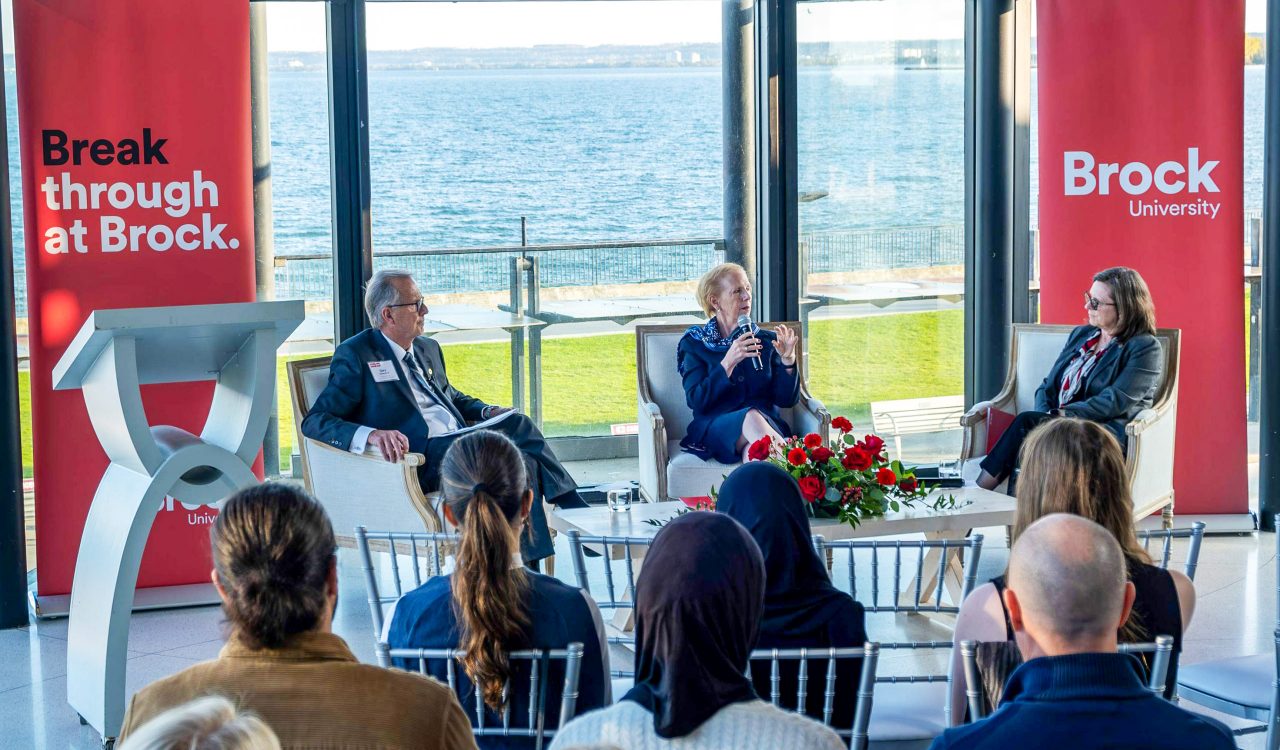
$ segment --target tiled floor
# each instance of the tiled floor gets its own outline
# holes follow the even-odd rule
[[[1183,664],[1270,649],[1276,610],[1275,538],[1272,534],[1208,537],[1203,545],[1196,580],[1199,595],[1195,621],[1186,635]],[[38,621],[25,628],[0,633],[0,748],[99,748],[99,739],[92,729],[80,726],[66,699],[66,620]],[[131,694],[151,681],[217,655],[224,636],[221,614],[215,607],[137,613],[132,618],[126,691]],[[366,603],[362,571],[354,554],[344,549],[340,554],[340,598],[334,627],[362,661],[374,662],[372,627]],[[946,631],[909,616],[875,616],[868,624],[869,633],[878,640],[902,640],[905,636],[945,638]],[[1001,572],[1007,560],[1003,529],[988,529],[978,577],[981,581]],[[943,669],[939,659],[903,652],[883,657],[881,673]],[[592,481],[604,481],[626,467],[602,461],[592,470]],[[1252,735],[1241,739],[1241,747],[1262,748],[1262,735]],[[1173,563],[1180,566],[1186,546],[1176,546]],[[572,577],[568,564],[556,571],[562,579]]]

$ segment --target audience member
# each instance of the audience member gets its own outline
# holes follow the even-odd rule
[[[446,687],[422,675],[399,672],[359,663],[343,640],[330,632],[338,591],[334,533],[322,506],[299,489],[280,482],[244,489],[228,499],[211,528],[214,580],[232,631],[218,658],[189,668],[140,690],[132,699],[121,734],[122,739],[163,711],[209,693],[231,696],[244,708],[255,712],[275,731],[283,747],[358,747],[463,749],[475,747],[470,726],[456,699]]]
[[[1139,663],[1132,656],[1116,653],[1118,628],[1125,623],[1135,599],[1135,585],[1125,577],[1126,555],[1110,530],[1077,515],[1051,514],[1022,529],[1010,555],[1008,584],[1002,595],[1021,653],[1028,659],[1010,675],[1003,704],[992,716],[972,724],[947,730],[931,745],[932,750],[959,748],[1035,748],[1073,750],[1113,748],[1164,750],[1226,750],[1236,747],[1230,731],[1216,720],[1190,713],[1147,691]]]
[[[1095,422],[1063,418],[1045,424],[1033,431],[1023,447],[1021,478],[1018,485],[1013,540],[1038,519],[1051,513],[1070,513],[1094,521],[1110,531],[1123,551],[1123,567],[1137,591],[1132,615],[1118,634],[1122,642],[1151,642],[1157,634],[1174,637],[1174,661],[1170,667],[1166,697],[1171,697],[1176,681],[1176,657],[1181,651],[1183,633],[1194,613],[1195,591],[1191,581],[1179,571],[1167,571],[1155,566],[1135,537],[1131,498],[1123,455],[1117,442],[1105,428]],[[1001,595],[1007,581],[1003,575],[976,589],[964,602],[956,621],[955,641],[972,640],[983,642],[978,654],[986,698],[992,708],[998,704],[1006,676],[1022,661],[1013,637],[1014,629]],[[957,723],[965,716],[965,679],[957,648],[953,656],[952,719]]]
[[[280,742],[270,727],[252,713],[238,713],[234,705],[224,697],[211,695],[200,698],[161,713],[136,730],[119,746],[120,750],[280,750]]]
[[[517,672],[505,657],[505,652],[523,649],[562,649],[571,642],[581,642],[585,649],[580,675],[578,711],[599,708],[611,701],[607,649],[601,617],[595,604],[583,591],[522,567],[517,536],[528,519],[533,496],[528,487],[519,449],[509,438],[495,432],[480,430],[456,439],[444,456],[440,469],[445,518],[461,530],[456,569],[451,575],[435,577],[400,599],[390,620],[388,640],[392,648],[462,648],[467,654],[456,685],[462,705],[473,706],[477,690],[490,713],[486,725],[501,725],[500,711],[509,700],[514,716],[527,716],[528,691],[514,687],[506,697],[502,689],[511,677],[513,685],[527,684],[527,663]],[[477,737],[482,748],[534,746],[531,738]],[[547,699],[545,725],[553,728],[559,723],[559,700]],[[439,660],[428,664],[429,671],[444,681],[449,665]],[[553,670],[547,694],[555,696],[563,672]],[[416,670],[416,663],[402,665]]]
[[[637,581],[635,596],[636,638],[635,685],[618,704],[575,718],[552,740],[552,750],[602,744],[632,750],[678,747],[687,750],[736,750],[740,748],[786,748],[790,750],[838,750],[845,746],[832,729],[758,699],[745,672],[749,655],[756,643],[764,607],[765,582],[764,563],[757,545],[741,525],[721,513],[693,512],[669,522],[656,537]]]
[[[742,524],[757,542],[764,560],[766,591],[758,648],[800,648],[861,647],[866,640],[864,607],[831,584],[827,569],[813,548],[805,501],[796,480],[780,468],[766,462],[750,462],[734,470],[718,490],[717,510]],[[832,724],[844,728],[852,726],[861,661],[845,661],[838,666],[835,688],[840,699],[834,706]],[[808,665],[808,692],[804,713],[815,718],[823,717],[826,662],[817,657]],[[779,671],[780,706],[794,711],[797,697],[799,662],[782,661]],[[771,665],[767,662],[752,662],[752,678],[757,695],[769,697],[771,688]]]
[[[1151,406],[1163,372],[1164,361],[1160,342],[1156,338],[1155,310],[1149,288],[1136,269],[1115,266],[1096,273],[1083,301],[1089,322],[1072,330],[1059,356],[1034,394],[1034,408],[1016,415],[982,462],[977,485],[993,491],[1005,478],[1009,478],[1009,494],[1016,494],[1013,473],[1017,467],[1022,445],[1029,432],[1047,420],[1063,417],[1091,420],[1104,426],[1123,447],[1127,439],[1125,427],[1140,411]]]

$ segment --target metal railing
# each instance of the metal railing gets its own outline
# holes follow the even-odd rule
[[[724,259],[724,242],[716,238],[679,239],[522,246],[493,246],[374,252],[374,270],[396,266],[412,272],[425,294],[508,292],[510,259],[517,257],[536,257],[540,259],[541,283],[552,288],[696,280],[704,271]],[[278,298],[328,299],[332,297],[331,256],[327,253],[310,255],[282,255],[276,257],[276,284]]]
[[[574,287],[696,280],[705,270],[724,259],[724,240],[719,238],[691,238],[546,245],[465,247],[374,252],[374,269],[397,266],[413,272],[427,296],[454,293],[507,292],[509,282],[510,257],[539,257],[543,287]],[[964,228],[962,224],[811,231],[800,234],[805,274],[964,265]],[[275,257],[276,297],[283,299],[328,300],[333,298],[331,253],[283,254]],[[1262,215],[1260,209],[1245,210],[1244,262],[1257,265],[1257,227]],[[27,315],[25,270],[20,257],[15,269],[17,315]]]

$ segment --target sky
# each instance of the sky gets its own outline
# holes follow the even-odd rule
[[[426,47],[518,47],[542,44],[652,44],[720,41],[720,0],[659,0],[647,2],[483,2],[461,3],[427,2],[368,3],[368,48],[372,50],[399,50]],[[885,0],[877,2],[837,2],[803,3],[799,6],[798,37],[800,42],[877,40],[907,38],[959,38],[963,33],[964,0]],[[270,50],[323,51],[325,28],[323,3],[269,3],[268,8],[268,43]],[[1246,0],[1246,32],[1265,31],[1265,0]]]
[[[427,47],[519,47],[543,44],[618,45],[705,42],[719,41],[721,0],[624,0],[597,2],[370,2],[367,7],[369,50],[397,50]],[[884,0],[875,2],[837,2],[803,3],[799,6],[798,33],[800,42],[877,40],[907,38],[959,38],[962,32],[964,0]],[[268,2],[268,47],[273,51],[323,51],[325,46],[325,15],[323,2]],[[1265,31],[1265,0],[1246,0],[1246,31],[1256,33]],[[12,0],[0,0],[6,51],[13,51]]]

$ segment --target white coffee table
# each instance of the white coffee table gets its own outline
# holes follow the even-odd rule
[[[948,490],[957,500],[954,508],[937,511],[922,506],[865,520],[856,528],[834,519],[811,519],[811,532],[830,540],[922,534],[929,540],[963,540],[973,528],[1011,526],[1014,519],[1015,501],[1012,497],[975,487]],[[548,525],[563,533],[574,529],[584,536],[601,536],[653,538],[661,529],[648,521],[666,521],[674,518],[685,505],[676,501],[663,502],[633,504],[628,512],[615,512],[604,506],[556,511],[548,517]],[[938,557],[942,550],[934,548],[929,550],[923,563],[926,578],[921,583],[922,601],[934,595],[937,582]],[[957,554],[947,561],[944,584],[953,601],[958,601],[963,590],[963,571]],[[634,553],[635,569],[638,576],[645,548],[637,547]],[[602,552],[598,544],[586,547]]]

